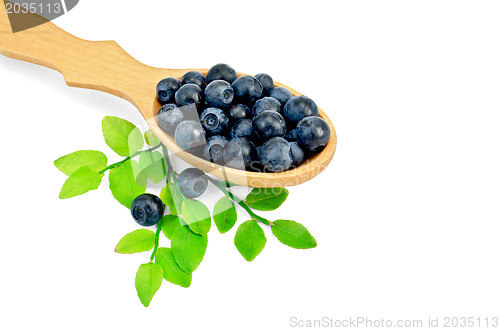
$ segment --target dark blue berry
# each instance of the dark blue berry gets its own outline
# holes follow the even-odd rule
[[[280,112],[282,106],[280,102],[276,99],[272,97],[264,97],[264,98],[257,100],[254,105],[252,109],[252,113],[253,117],[258,115],[264,111],[269,110],[273,111]]]
[[[180,173],[177,180],[179,189],[184,196],[191,199],[197,198],[203,194],[207,188],[208,184],[208,179],[204,172],[196,168],[187,168]]]
[[[285,139],[289,141],[289,142],[293,142],[297,141],[297,134],[296,129],[294,129],[290,131],[286,134]]]
[[[230,137],[231,139],[239,137],[245,137],[251,140],[253,139],[254,135],[254,131],[253,124],[252,120],[248,119],[242,119],[238,121],[232,126],[230,133]]]
[[[272,77],[267,74],[263,73],[262,73],[255,75],[255,77],[262,85],[263,87],[263,96],[268,96],[270,92],[274,87],[274,83]]]
[[[175,99],[177,106],[181,107],[192,104],[197,105],[197,106],[201,104],[203,100],[202,96],[202,92],[201,88],[197,85],[193,84],[187,84],[180,87],[175,94]]]
[[[237,104],[232,106],[229,110],[229,116],[233,122],[235,122],[241,119],[247,118],[250,117],[251,112],[249,107],[243,104]]]
[[[184,120],[184,116],[182,111],[174,104],[164,104],[159,110],[157,116],[158,121],[160,128],[169,133],[173,132],[179,123],[180,123]]]
[[[262,141],[266,141],[271,138],[276,137],[284,137],[287,131],[286,125],[285,121],[283,117],[280,113],[273,111],[265,111],[253,118],[253,124],[256,136],[262,140]]]
[[[206,104],[211,107],[215,107],[223,109],[229,106],[233,100],[234,96],[234,91],[231,85],[227,82],[223,80],[215,80],[208,84],[204,92]]]
[[[202,90],[205,89],[206,84],[205,77],[200,72],[196,71],[189,71],[182,76],[181,81],[183,85],[188,84],[194,84],[199,86]]]
[[[251,169],[253,163],[256,159],[256,153],[254,144],[248,139],[243,137],[240,137],[229,140],[224,148],[224,161],[226,166],[242,170]]]
[[[231,83],[237,78],[237,74],[235,70],[230,66],[226,64],[220,63],[219,63],[210,68],[207,73],[206,80],[208,84],[215,80],[223,80],[229,82],[227,83]]]
[[[287,101],[293,97],[292,93],[287,89],[283,87],[276,87],[272,89],[269,95],[270,96],[276,99],[283,105],[285,105]]]
[[[204,148],[204,158],[209,161],[218,164],[223,164],[223,153],[224,147],[228,141],[224,136],[215,135],[207,139],[207,144]]]
[[[263,89],[262,85],[257,79],[253,77],[248,75],[243,75],[245,76],[238,77],[232,84],[235,94],[235,100],[243,103],[250,104],[261,98]]]
[[[265,142],[262,146],[260,162],[264,166],[266,170],[273,172],[277,172],[284,171],[290,168],[293,162],[291,145],[288,141],[281,137],[274,137]]]
[[[322,150],[327,144],[330,138],[330,128],[327,122],[321,118],[316,116],[310,116],[302,119],[297,125],[297,141],[299,145],[304,151],[309,152],[318,152]]]
[[[133,201],[130,208],[132,216],[137,223],[142,226],[152,226],[158,223],[163,216],[165,210],[165,206],[160,198],[152,194],[146,193],[136,197]]]
[[[200,123],[196,122],[192,120],[188,120],[180,123],[177,127],[175,131],[175,139],[178,146],[184,150],[187,151],[200,146],[204,146],[206,144],[205,135],[204,131]]]
[[[291,149],[293,162],[292,165],[295,167],[299,166],[304,160],[305,156],[305,154],[303,150],[300,147],[297,142],[290,142]]]
[[[217,135],[225,133],[228,129],[229,125],[229,119],[222,109],[212,107],[206,109],[201,113],[200,118],[201,123],[204,129],[209,133],[213,135]]]
[[[318,116],[319,112],[318,108],[315,102],[311,99],[305,96],[294,96],[286,103],[284,107],[283,112],[285,119],[291,123],[296,124],[302,119],[309,116]]]
[[[176,78],[170,77],[162,80],[157,84],[156,93],[157,91],[157,97],[160,102],[164,104],[174,102],[174,97],[177,90],[181,87],[181,82]]]

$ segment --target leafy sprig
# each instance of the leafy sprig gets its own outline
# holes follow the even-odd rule
[[[149,182],[157,184],[165,180],[165,185],[158,194],[169,211],[158,223],[155,230],[141,229],[127,233],[118,243],[114,251],[121,254],[129,254],[151,252],[149,260],[140,266],[136,274],[135,285],[141,303],[147,307],[164,280],[183,287],[190,287],[192,280],[192,274],[203,260],[208,244],[208,234],[211,229],[212,218],[220,234],[229,232],[236,224],[238,220],[237,206],[243,209],[251,218],[239,224],[234,237],[234,245],[245,260],[252,261],[259,255],[266,245],[267,239],[262,226],[271,227],[271,232],[281,243],[297,249],[306,249],[316,247],[316,240],[303,225],[291,220],[280,220],[270,221],[255,212],[276,210],[285,202],[289,193],[286,188],[255,188],[242,200],[230,191],[233,184],[207,176],[210,182],[222,192],[223,196],[215,204],[212,211],[201,201],[184,197],[177,186],[177,173],[173,168],[167,148],[160,141],[150,129],[142,135],[136,126],[124,119],[108,116],[103,119],[102,130],[106,144],[124,159],[108,165],[108,158],[103,152],[88,150],[77,151],[57,159],[54,163],[56,167],[68,176],[60,192],[60,198],[64,199],[77,196],[98,188],[105,174],[109,171],[109,187],[116,200],[129,209],[136,196],[146,192]],[[170,240],[170,247],[160,247],[162,232],[164,238]],[[143,149],[144,141],[149,147]]]

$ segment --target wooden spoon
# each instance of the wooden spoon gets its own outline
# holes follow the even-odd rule
[[[141,113],[154,133],[171,152],[192,165],[219,178],[240,185],[255,187],[282,187],[300,184],[316,176],[329,164],[335,152],[337,140],[335,129],[326,114],[320,109],[320,117],[326,120],[331,129],[331,138],[324,150],[310,158],[297,168],[279,173],[268,173],[250,172],[217,165],[202,159],[182,150],[172,137],[163,132],[159,127],[155,116],[160,106],[156,98],[156,85],[162,79],[168,77],[180,77],[189,70],[196,70],[206,75],[208,69],[165,69],[148,66],[136,60],[127,53],[114,41],[90,41],[77,38],[36,14],[17,14],[9,19],[31,20],[31,29],[13,33],[6,12],[0,9],[0,53],[9,57],[45,66],[61,72],[69,86],[99,90],[115,95],[131,102]],[[290,90],[294,96],[302,94],[276,81],[275,86],[283,86]]]

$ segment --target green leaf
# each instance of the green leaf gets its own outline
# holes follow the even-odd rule
[[[137,180],[134,174],[137,173],[138,163],[133,160],[128,160],[117,167],[110,170],[109,177],[110,189],[114,197],[122,204],[128,208],[130,208],[133,200],[139,195],[145,193],[146,189],[144,183],[142,183],[144,186],[139,185],[137,181],[142,180],[139,175]]]
[[[141,149],[144,145],[143,136],[138,128],[130,122],[120,118],[111,116],[106,116],[102,122],[102,129],[105,141],[111,149],[121,156],[130,156]]]
[[[257,256],[263,249],[265,245],[267,240],[263,230],[256,221],[250,220],[245,222],[240,225],[237,231],[234,239],[234,243],[236,247],[242,256],[248,261],[254,260]]]
[[[165,215],[163,216],[162,225],[162,231],[164,234],[168,239],[172,239],[173,234],[175,230],[179,227],[186,225],[182,218],[180,216],[172,215]]]
[[[289,246],[293,248],[304,249],[313,248],[317,246],[317,243],[315,239],[303,225],[294,221],[288,220],[275,220],[271,228],[272,232],[277,239],[284,244]]]
[[[197,234],[190,230],[188,226],[177,227],[173,233],[171,241],[171,247],[173,255],[176,261],[181,268],[183,270],[187,273],[191,273],[198,267],[204,256],[208,242],[208,237]]]
[[[184,199],[182,206],[182,212],[183,218],[185,222],[193,232],[202,235],[206,235],[209,231],[211,227],[211,218],[209,209],[201,202],[193,199]]]
[[[233,203],[229,197],[224,196],[215,204],[213,212],[213,218],[219,232],[224,233],[228,232],[235,224],[237,219],[237,212]]]
[[[152,152],[145,152],[141,153],[139,160],[139,164],[140,174],[142,174],[154,183],[158,183],[162,181],[166,174],[166,164],[162,154],[157,151]]]
[[[137,253],[151,250],[154,246],[155,242],[155,232],[145,229],[139,229],[127,234],[120,240],[115,249],[115,252],[125,254]]]
[[[175,215],[179,215],[182,207],[182,203],[183,197],[176,184],[172,183],[168,183],[160,192],[160,197],[164,204],[168,206],[171,214]]]
[[[81,150],[64,156],[54,161],[54,164],[57,168],[68,176],[69,176],[73,173],[80,168],[84,166],[89,166],[92,170],[99,171],[103,170],[107,165],[107,157],[103,153],[99,151],[89,150]]]
[[[191,285],[192,278],[192,274],[184,272],[179,266],[174,257],[170,248],[159,247],[157,251],[155,257],[155,262],[161,266],[163,270],[163,276],[166,280],[170,282],[187,288]]]
[[[88,166],[83,166],[71,174],[71,175],[64,183],[59,195],[59,199],[64,199],[69,198],[83,194],[91,190],[97,189],[101,182],[102,178],[104,174],[100,174],[99,172],[92,169]]]
[[[269,211],[277,209],[286,199],[289,193],[286,188],[281,188],[275,187],[273,188],[255,188],[250,192],[246,198],[247,205],[254,209],[265,211]]]
[[[155,146],[160,144],[161,142],[153,132],[150,128],[149,131],[148,129],[144,134],[144,139],[149,146]]]
[[[160,287],[163,279],[163,270],[161,266],[155,263],[150,262],[141,265],[138,270],[136,275],[135,284],[136,289],[140,300],[142,304],[146,307],[148,307],[153,297]]]

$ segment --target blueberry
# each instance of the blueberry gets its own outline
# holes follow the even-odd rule
[[[287,131],[285,121],[283,117],[280,113],[273,111],[267,111],[262,112],[253,119],[253,124],[256,136],[262,140],[262,141],[266,141],[271,138],[276,137],[284,137]]]
[[[276,172],[284,171],[290,168],[293,162],[292,151],[290,143],[282,137],[274,137],[265,142],[262,146],[261,155],[260,161],[267,171]]]
[[[309,152],[318,152],[324,148],[327,144],[330,138],[330,128],[327,122],[321,118],[316,116],[310,116],[302,119],[297,125],[297,141],[299,145],[304,151]]]
[[[248,139],[243,137],[239,137],[229,140],[224,148],[224,161],[226,166],[242,170],[247,169],[251,169],[253,163],[256,159],[256,153],[254,144]]]
[[[296,129],[294,129],[290,131],[285,135],[285,139],[289,141],[289,142],[293,142],[297,141],[297,134]]]
[[[260,160],[262,156],[262,145],[257,147],[256,148],[256,155],[258,160]]]
[[[200,72],[196,71],[189,71],[182,76],[181,81],[183,85],[188,84],[194,84],[199,86],[202,90],[205,89],[206,84],[205,77]]]
[[[218,108],[211,107],[206,109],[201,113],[200,118],[201,123],[205,130],[209,133],[213,135],[217,135],[222,134],[226,132],[229,126],[229,119],[224,112],[224,111]]]
[[[152,226],[158,223],[163,216],[165,210],[165,206],[160,198],[152,194],[146,193],[136,197],[133,201],[130,208],[132,216],[137,223],[142,226]]]
[[[202,127],[199,123],[192,120],[188,120],[180,123],[177,127],[175,131],[175,139],[178,146],[183,149],[187,151],[200,146],[204,146],[206,144],[204,131]]]
[[[304,161],[305,155],[304,151],[301,149],[297,142],[290,142],[291,149],[293,162],[292,165],[292,166],[296,167],[298,166]]]
[[[272,77],[267,74],[263,73],[262,73],[255,75],[255,77],[262,85],[263,87],[263,96],[268,96],[270,92],[274,87],[274,83]]]
[[[258,115],[264,111],[269,110],[273,111],[280,112],[282,106],[280,102],[276,99],[272,97],[264,97],[264,98],[257,100],[254,105],[252,109],[252,113],[253,117]]]
[[[208,84],[215,80],[223,80],[229,82],[227,83],[231,83],[237,78],[237,74],[235,70],[230,66],[226,64],[220,63],[219,63],[210,68],[207,73],[206,80]]]
[[[234,91],[231,85],[227,82],[223,80],[215,80],[209,83],[204,92],[206,104],[211,107],[226,108],[230,105],[233,100],[234,96]]]
[[[193,84],[187,84],[180,87],[175,94],[175,100],[178,106],[181,107],[192,104],[199,105],[202,103],[202,92],[201,88],[197,85]]]
[[[238,77],[232,84],[235,94],[235,100],[247,104],[252,103],[261,98],[263,89],[262,85],[257,79],[253,77],[248,75],[243,75],[245,76]]]
[[[252,120],[248,119],[242,119],[238,121],[232,126],[230,133],[230,137],[231,139],[239,137],[245,137],[251,140],[253,139],[254,135],[254,131],[253,124]]]
[[[182,111],[174,104],[164,104],[159,110],[157,116],[160,128],[166,132],[170,133],[174,131],[178,124],[184,120],[184,116]]]
[[[318,116],[319,112],[318,108],[315,102],[311,99],[305,96],[293,96],[285,105],[283,111],[284,116],[286,120],[293,124],[297,123],[302,119],[309,116]]]
[[[249,107],[243,104],[237,104],[232,106],[229,110],[229,116],[233,121],[234,122],[238,121],[238,120],[250,117],[251,112]]]
[[[283,105],[285,105],[287,101],[293,97],[292,93],[287,89],[283,87],[276,87],[272,89],[269,95],[270,96],[276,99]]]
[[[180,173],[177,180],[178,182],[178,186],[182,194],[186,197],[192,199],[196,198],[202,195],[206,190],[208,185],[208,181],[207,177],[204,172],[196,168],[187,168]]]
[[[174,97],[177,90],[181,87],[181,82],[176,78],[170,77],[162,80],[157,84],[156,93],[157,91],[157,97],[160,102],[164,104],[165,103],[170,103],[174,101]]]
[[[224,147],[228,141],[224,136],[215,135],[207,139],[207,144],[204,148],[204,158],[209,161],[218,164],[223,164],[223,151]]]

